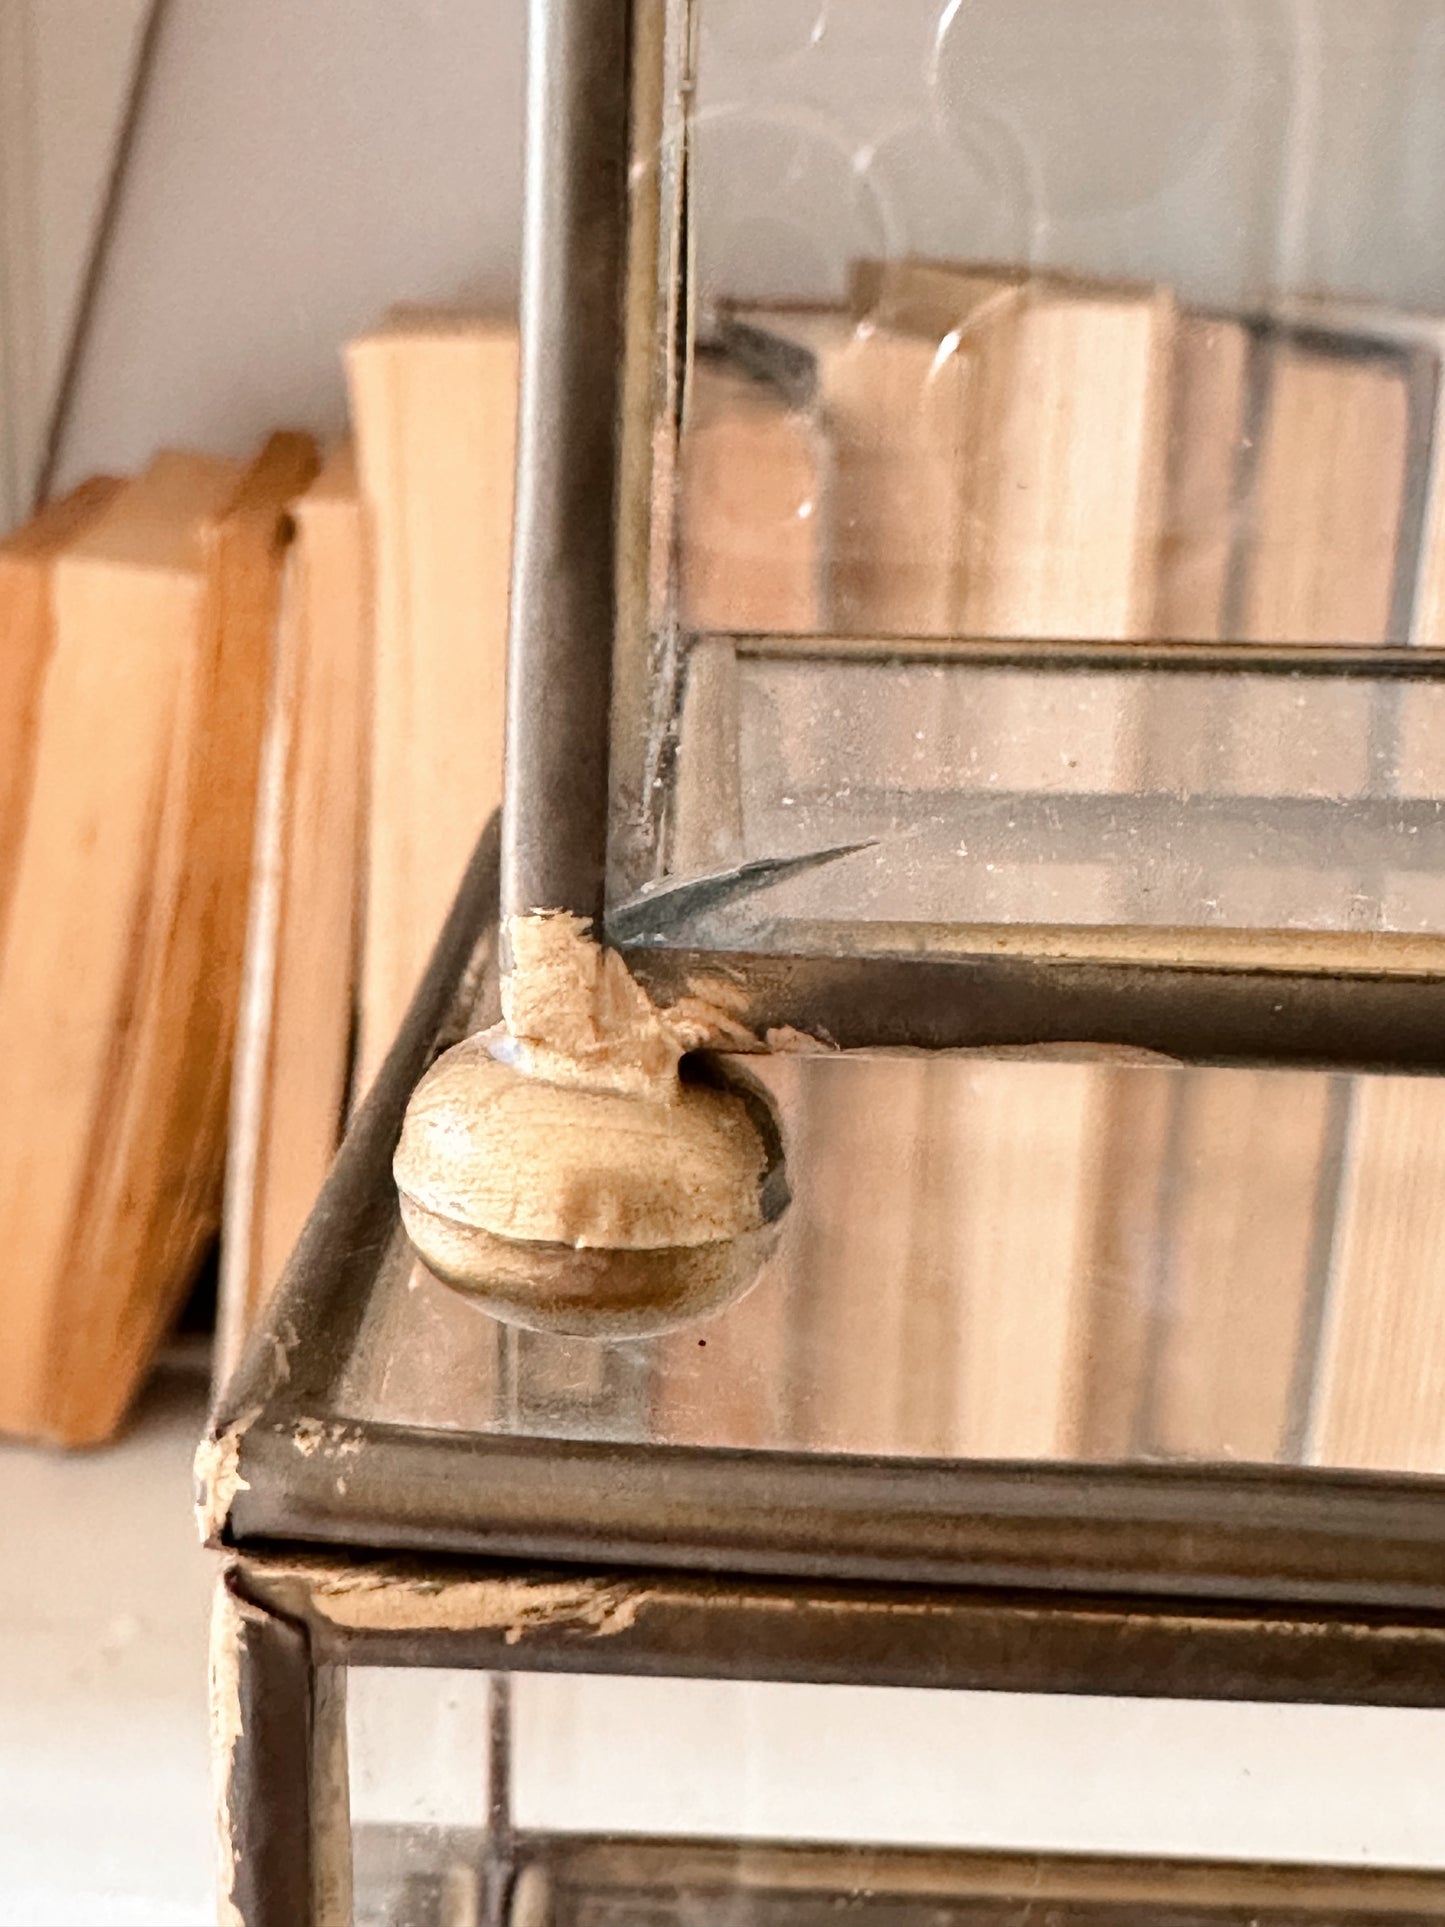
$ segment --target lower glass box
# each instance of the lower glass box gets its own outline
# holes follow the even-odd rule
[[[1445,1850],[1436,1821],[1445,1761],[1445,1715],[1420,1710],[1063,1698],[808,1684],[523,1674],[508,1677],[354,1667],[349,1674],[354,1898],[357,1927],[476,1927],[496,1916],[523,1927],[803,1927],[835,1918],[925,1927],[1395,1927],[1420,1927],[1445,1913]]]

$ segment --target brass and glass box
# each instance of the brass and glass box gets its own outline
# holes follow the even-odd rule
[[[234,1558],[216,1623],[230,1892],[244,1921],[806,1921],[840,1907],[879,1920],[1351,1927],[1445,1917],[1445,1838],[1408,1818],[1438,1764],[1445,1691],[1445,3],[1416,0],[533,0],[521,409],[505,807],[203,1454],[209,1529]],[[498,1020],[522,918],[570,918],[686,1041],[685,1075],[745,1083],[771,1118],[791,1200],[757,1280],[708,1317],[616,1337],[498,1320],[423,1264],[401,1225],[390,1165],[411,1090],[438,1052]],[[1072,1833],[965,1796],[965,1736],[1011,1731],[999,1694],[1027,1721],[1094,1695],[1098,1754],[1121,1767],[1115,1825]],[[1180,1701],[1238,1702],[1214,1741],[1224,1779],[1335,1749],[1345,1780],[1288,1794],[1294,1820],[1357,1801],[1359,1826],[1210,1827],[1210,1793],[1180,1794],[1194,1821],[1154,1827],[1146,1787],[1188,1786]],[[462,1751],[416,1747],[416,1799],[363,1826],[366,1685],[349,1670],[436,1668],[418,1725],[472,1734]],[[428,1807],[422,1788],[461,1772],[468,1800]],[[1267,1709],[1282,1752],[1250,1752]],[[638,1767],[639,1733],[676,1741]]]

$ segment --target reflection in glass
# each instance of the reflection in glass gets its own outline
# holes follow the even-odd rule
[[[752,377],[756,477],[787,426],[809,443],[817,518],[810,627],[848,633],[1377,642],[1438,641],[1437,420],[1445,261],[1434,242],[1445,201],[1445,147],[1427,80],[1445,47],[1445,12],[1436,0],[1383,0],[1367,12],[1332,0],[1268,9],[1229,0],[1180,0],[1164,17],[1149,0],[778,0],[764,25],[752,0],[702,0],[691,106],[688,305],[702,357],[682,398],[683,481],[671,540],[713,542],[727,513],[687,478],[686,439],[719,406],[709,387],[720,367]],[[760,502],[736,558],[784,537]],[[906,578],[927,563],[934,579],[927,621]],[[939,528],[898,550],[910,504]],[[715,603],[688,612],[685,624],[714,627]]]
[[[1445,681],[1324,673],[1251,673],[1247,666],[1132,668],[1127,659],[935,657],[920,649],[832,655],[712,637],[690,653],[670,799],[668,867],[677,880],[815,852],[838,854],[805,870],[760,874],[755,887],[706,917],[657,887],[616,908],[614,927],[632,939],[765,947],[793,922],[862,926],[864,940],[887,948],[882,924],[1354,934],[1364,961],[1390,963],[1377,938],[1439,938],[1445,893]]]
[[[1017,922],[1429,930],[1438,911],[1394,861],[1399,840],[1428,834],[1430,812],[1381,812],[1365,803],[1431,800],[1445,737],[1429,690],[1179,679],[1128,692],[1121,675],[1062,679],[929,673],[927,639],[1339,646],[1358,654],[1445,644],[1445,254],[1445,142],[1423,81],[1445,49],[1443,0],[1259,7],[1218,0],[1059,0],[779,0],[763,26],[752,0],[702,0],[686,104],[692,130],[681,283],[661,288],[691,349],[656,442],[667,483],[654,499],[656,679],[628,698],[651,715],[646,857],[621,824],[617,897],[675,873],[881,837],[880,866],[929,873],[912,893],[857,862],[827,879],[848,901],[835,915]],[[1042,868],[1007,888],[977,798],[983,790],[1108,795],[1109,807],[1060,811],[1099,857],[1082,869],[1066,851],[1030,858],[1061,877],[1055,904]],[[895,660],[846,674],[827,658],[765,671],[755,651],[725,714],[699,719],[700,636],[911,638]],[[1347,817],[1373,845],[1363,880],[1331,850]],[[730,783],[751,818],[729,852],[712,805]],[[1222,798],[1333,800],[1329,810],[1212,807]],[[1289,858],[1246,884],[1239,869],[1282,838]],[[939,883],[945,852],[984,874]],[[1142,850],[1145,883],[1119,875]],[[864,772],[847,800],[839,769]]]
[[[505,1330],[412,1264],[399,1244],[350,1364],[340,1407],[354,1417],[544,1436],[981,1460],[1248,1462],[1445,1473],[1445,1307],[1445,1092],[1437,1080],[1081,1063],[814,1056],[752,1060],[782,1108],[794,1198],[778,1253],[750,1294],[720,1317],[658,1340],[613,1346]]]

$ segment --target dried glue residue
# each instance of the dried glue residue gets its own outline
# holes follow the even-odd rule
[[[678,1293],[728,1288],[744,1241],[763,1229],[763,1187],[772,1141],[760,1124],[751,1096],[678,1074],[682,1055],[701,1046],[758,1050],[759,1042],[722,999],[737,1003],[740,990],[724,981],[717,999],[692,994],[670,1010],[659,1009],[620,957],[591,938],[586,920],[561,912],[537,912],[507,921],[513,965],[502,989],[503,1023],[455,1045],[434,1062],[411,1097],[393,1161],[406,1230],[433,1272],[466,1286],[505,1284],[507,1294],[555,1292],[552,1254],[563,1248],[616,1254],[687,1253],[687,1265],[653,1266],[645,1291],[675,1300]],[[593,1280],[637,1294],[640,1272],[594,1267]]]
[[[363,1445],[363,1440],[358,1430],[338,1421],[327,1422],[318,1418],[306,1417],[296,1421],[292,1428],[292,1446],[299,1455],[308,1459],[323,1450],[329,1457],[349,1457],[360,1451]]]
[[[548,1082],[669,1101],[677,1092],[677,1066],[686,1044],[632,976],[621,957],[590,938],[587,921],[558,911],[509,918],[507,928],[513,966],[501,985],[505,1029],[516,1048],[519,1067]]]
[[[211,1544],[220,1537],[238,1492],[251,1489],[239,1469],[240,1449],[247,1422],[238,1422],[219,1436],[202,1438],[193,1462],[197,1489],[196,1516],[202,1544]]]
[[[212,1770],[215,1777],[218,1927],[245,1927],[234,1897],[238,1859],[234,1842],[229,1790],[233,1754],[242,1734],[240,1676],[241,1610],[223,1579],[218,1582],[214,1597],[209,1646],[209,1707]]]
[[[618,954],[595,941],[587,921],[565,912],[537,912],[509,919],[507,927],[513,962],[502,986],[503,1030],[515,1047],[519,1067],[550,1081],[669,1100],[675,1093],[678,1060],[686,1052],[702,1048],[751,1054],[767,1049],[814,1050],[831,1046],[792,1030],[770,1034],[766,1045],[743,1019],[748,997],[742,986],[716,975],[692,979],[686,995],[664,1010],[655,1005]]]
[[[603,1582],[535,1583],[498,1579],[441,1583],[415,1581],[372,1572],[330,1578],[313,1592],[314,1607],[331,1623],[355,1631],[502,1631],[506,1645],[518,1644],[533,1629],[567,1627],[602,1639],[630,1630],[651,1593],[647,1587]]]
[[[837,1046],[824,1038],[811,1035],[791,1026],[784,1025],[768,1029],[764,1041],[768,1052],[777,1055],[824,1056],[837,1054]]]

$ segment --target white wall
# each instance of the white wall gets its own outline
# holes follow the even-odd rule
[[[173,0],[60,480],[104,468],[133,468],[164,442],[239,453],[276,424],[334,430],[344,415],[338,346],[400,299],[512,302],[517,271],[524,7],[516,0],[275,0]],[[101,0],[58,0],[74,14],[99,15]]]

